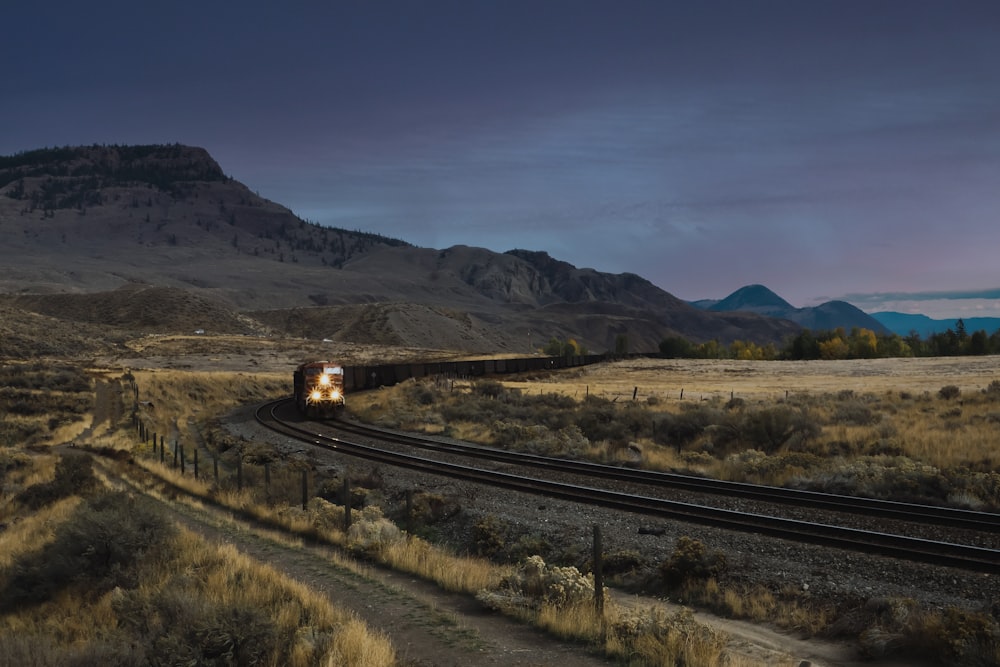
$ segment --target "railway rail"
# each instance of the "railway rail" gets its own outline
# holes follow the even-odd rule
[[[907,503],[714,479],[684,474],[645,470],[591,462],[556,458],[463,443],[449,442],[394,432],[348,422],[336,422],[337,430],[431,451],[536,468],[551,472],[567,473],[666,488],[792,505],[796,507],[874,516],[915,523],[938,525],[1000,534],[1000,514],[956,508]]]
[[[583,486],[467,466],[379,448],[320,433],[285,421],[276,413],[290,401],[286,399],[260,405],[256,414],[258,421],[271,430],[323,449],[421,472],[488,484],[497,487],[668,519],[683,521],[854,551],[993,574],[1000,574],[1000,550],[743,512]],[[512,457],[493,459],[556,470],[547,462],[575,464],[569,467],[577,474],[594,466],[593,475],[610,476],[613,471],[638,473],[642,471],[518,454],[487,448],[458,445],[365,429],[368,436],[438,451],[460,451],[467,457],[472,449],[488,457],[504,455]],[[898,517],[909,511],[908,520],[941,520],[946,514],[922,514],[922,505],[909,510],[901,503],[887,505],[885,516]],[[728,493],[756,493],[765,495],[771,487],[745,488],[729,487]],[[850,511],[851,502],[833,499],[814,498],[811,502],[842,502],[839,511]],[[876,513],[879,501],[872,505],[857,504],[858,512]],[[978,525],[989,526],[1000,520],[996,515],[984,515]],[[781,494],[766,499],[772,502],[796,502]],[[715,482],[692,477],[676,483]],[[338,423],[338,428],[360,428]]]

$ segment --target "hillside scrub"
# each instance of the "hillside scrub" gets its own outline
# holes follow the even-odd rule
[[[232,546],[213,547],[189,532],[177,530],[150,501],[118,492],[102,492],[81,503],[63,501],[39,513],[24,516],[16,531],[45,535],[44,541],[27,544],[0,539],[0,664],[139,664],[162,665],[185,664],[226,665],[230,664],[315,665],[332,663],[380,666],[394,664],[394,653],[385,638],[373,635],[349,615],[335,610],[324,598],[239,554]]]
[[[68,363],[19,362],[0,364],[0,448],[51,443],[60,428],[68,424],[82,422],[93,407],[93,382],[83,369]]]

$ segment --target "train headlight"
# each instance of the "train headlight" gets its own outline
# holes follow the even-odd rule
[[[330,378],[328,374],[324,373],[319,376],[319,380],[320,384],[325,386],[330,384]]]
[[[334,389],[331,393],[331,398],[334,400],[339,400],[341,396],[341,394],[339,390]]]
[[[319,401],[322,397],[322,393],[318,390],[315,390],[311,392],[310,396],[311,400],[315,401]]]

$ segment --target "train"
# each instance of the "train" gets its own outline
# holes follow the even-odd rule
[[[344,380],[344,366],[327,361],[314,361],[301,364],[296,369],[293,376],[294,398],[297,409],[304,416],[310,418],[337,418],[343,411],[346,404]]]
[[[634,353],[623,355],[603,354],[553,357],[549,356],[535,356],[519,358],[465,360],[450,362],[424,362],[389,364],[369,366],[345,366],[326,361],[305,362],[294,371],[294,398],[299,412],[305,416],[319,418],[338,417],[345,408],[345,393],[394,385],[412,378],[435,376],[458,378],[472,378],[538,371],[550,371],[588,365],[622,358],[657,357],[655,353]]]

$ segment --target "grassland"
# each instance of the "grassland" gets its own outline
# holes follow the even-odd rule
[[[997,359],[858,362],[626,362],[525,379],[411,383],[351,398],[354,414],[384,425],[449,434],[503,446],[748,480],[988,508],[999,507],[995,443],[1000,421]],[[602,645],[609,655],[630,656],[641,664],[723,665],[722,640],[689,618],[649,609],[637,611],[609,604],[605,617],[595,619],[591,607],[570,599],[553,599],[546,586],[526,585],[525,559],[510,565],[457,555],[399,529],[376,507],[368,507],[344,533],[342,508],[317,497],[299,509],[294,464],[227,437],[217,419],[236,407],[289,393],[287,372],[138,368],[123,376],[112,371],[85,373],[70,365],[40,382],[17,379],[43,373],[40,368],[12,365],[5,370],[11,388],[2,398],[13,405],[52,400],[43,411],[9,409],[0,427],[9,443],[0,449],[0,474],[5,502],[0,507],[0,522],[32,529],[36,515],[46,528],[34,542],[9,529],[0,535],[25,541],[21,548],[0,541],[0,586],[24,580],[27,554],[40,554],[59,541],[57,525],[79,524],[77,511],[93,512],[88,494],[62,493],[64,486],[77,483],[46,449],[81,436],[91,445],[131,451],[148,470],[193,494],[255,516],[281,529],[342,546],[346,551],[437,582],[445,589],[481,595],[495,608],[542,625],[555,634]],[[728,584],[723,576],[680,576],[683,598],[733,617],[776,620],[802,631],[821,634],[839,621],[828,609],[784,599],[768,590]],[[149,429],[208,453],[273,463],[274,487],[268,492],[195,481],[153,461],[148,443],[138,443],[130,414],[133,407]],[[983,616],[930,615],[903,602],[910,641],[970,631],[982,643],[975,655],[996,655],[996,620]],[[68,584],[57,597],[41,602],[116,619],[114,586],[103,596],[67,603],[74,586]],[[201,610],[215,597],[228,601],[205,612],[206,624],[237,608],[261,604],[193,587],[183,595]],[[73,634],[75,643],[103,655],[125,650],[122,636],[90,641]],[[560,591],[587,578],[556,562],[548,578]],[[55,630],[19,613],[3,616],[10,628],[30,628],[37,638]],[[280,659],[315,665],[316,656],[285,640]],[[162,581],[144,578],[152,594],[141,602],[154,611],[166,600]],[[11,656],[25,656],[26,646],[11,629],[4,649]],[[334,647],[339,622],[333,621],[324,651],[362,650]],[[695,572],[711,561],[711,553],[702,553],[684,566]],[[41,502],[26,514],[23,492],[31,487]],[[371,649],[378,657],[365,664],[387,664],[391,650]],[[66,646],[55,641],[51,660],[68,655]],[[944,648],[920,645],[930,654],[949,655]],[[57,382],[65,388],[58,396],[44,388]],[[193,643],[191,636],[177,636],[177,647]],[[271,629],[268,636],[287,636],[288,630]],[[278,616],[304,614],[275,611]]]

